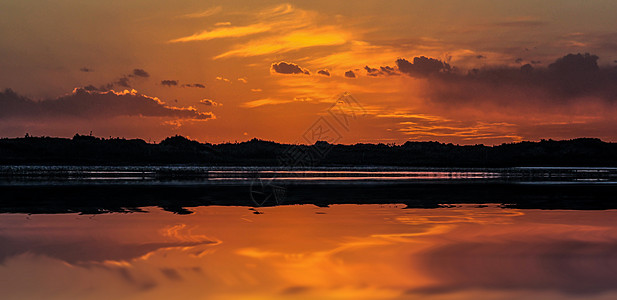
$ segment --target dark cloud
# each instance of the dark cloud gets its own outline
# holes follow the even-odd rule
[[[383,74],[388,75],[400,75],[395,68],[388,66],[382,67],[384,66],[380,67],[380,70]]]
[[[178,85],[178,81],[176,80],[162,80],[161,83],[161,85],[166,86],[176,86]]]
[[[523,62],[523,59],[522,58],[518,58],[514,61],[517,63],[519,63]]]
[[[435,59],[422,56],[414,58],[412,63],[402,58],[396,59],[396,64],[400,72],[408,75],[414,77],[425,77],[436,73],[443,72],[447,72],[451,70],[451,68],[449,64],[436,59]]]
[[[177,270],[172,268],[160,268],[161,273],[166,277],[171,280],[176,281],[182,281],[183,279],[183,278]]]
[[[377,76],[381,75],[381,74],[378,69],[369,67],[370,66],[366,66],[363,68],[367,71],[367,75],[370,76]]]
[[[131,76],[142,77],[146,78],[150,76],[145,70],[141,69],[134,69],[132,74],[128,76]]]
[[[474,69],[464,74],[457,72],[442,72],[430,77],[426,91],[431,99],[443,101],[477,100],[482,96],[493,99],[493,101],[511,104],[513,100],[518,102],[533,101],[540,99],[544,101],[562,101],[586,97],[594,97],[613,102],[617,99],[617,68],[611,67],[600,67],[597,62],[599,58],[594,54],[569,54],[544,67],[535,67],[530,64],[526,64],[521,67],[498,67],[478,69]],[[398,62],[400,71],[416,78],[416,73],[406,71],[412,64],[401,63],[399,58]],[[436,73],[440,64],[435,63],[431,72]]]
[[[130,81],[128,77],[122,77],[115,82],[112,84],[119,86],[127,88],[130,88]]]
[[[98,88],[92,85],[89,85],[83,88],[90,91],[98,91],[102,92],[111,90],[115,87],[119,87],[128,89],[131,88],[131,80],[138,77],[143,78],[147,78],[150,76],[147,72],[142,69],[134,69],[132,73],[130,74],[123,75],[119,78],[112,82],[99,86]],[[91,71],[93,70],[88,69]]]
[[[593,73],[598,71],[599,69],[597,62],[600,57],[586,53],[584,55],[580,54],[569,54],[563,57],[558,59],[553,63],[548,66],[549,70],[558,73],[584,73],[588,74]]]
[[[532,60],[530,63],[533,64],[541,64],[541,61]]]
[[[570,54],[558,59],[553,63],[548,66],[549,81],[551,81],[553,87],[559,92],[570,95],[589,94],[602,88],[601,83],[605,78],[601,73],[597,61],[599,57],[595,55],[591,55],[587,53],[583,55],[579,54]],[[616,80],[613,84],[617,84]]]
[[[89,85],[82,88],[88,91],[99,91],[99,88],[96,87],[92,85]]]
[[[521,69],[521,72],[525,74],[529,74],[529,73],[533,72],[534,68],[533,67],[531,64],[526,64],[522,66],[521,65],[520,71]]]
[[[345,77],[350,78],[356,78],[356,77],[355,73],[351,70],[350,70],[344,73],[344,75]]]
[[[92,72],[95,70],[85,67],[83,67],[79,69],[81,70],[79,71],[84,72]]]
[[[325,69],[321,70],[320,70],[316,73],[324,76],[329,76],[331,75],[329,71]]]
[[[487,57],[483,55],[477,55],[476,58],[479,59],[484,59]]]
[[[182,87],[197,88],[205,88],[205,85],[197,83],[193,83],[195,84],[183,84]]]
[[[310,75],[310,72],[307,70],[302,68],[296,64],[292,63],[283,62],[280,62],[276,63],[272,63],[271,68],[274,72],[282,74],[303,74]]]
[[[388,66],[384,66],[378,68],[380,69],[374,68],[372,68],[368,66],[363,67],[367,71],[367,75],[370,76],[376,77],[377,76],[383,76],[400,75],[396,70],[395,68]]]
[[[89,90],[85,88],[77,88],[72,93],[58,98],[40,101],[35,101],[19,95],[8,89],[0,94],[0,115],[0,119],[9,119],[13,118],[38,120],[43,119],[53,119],[78,118],[91,119],[124,116],[166,117],[178,119],[196,119],[203,120],[213,118],[212,114],[208,112],[199,112],[193,108],[181,108],[169,106],[162,102],[157,98],[135,93],[126,92],[118,93],[112,91],[104,92]]]

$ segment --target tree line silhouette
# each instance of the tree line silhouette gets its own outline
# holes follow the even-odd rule
[[[357,166],[362,165],[391,166],[446,167],[505,167],[528,166],[617,166],[617,143],[604,142],[594,138],[578,138],[572,140],[506,143],[494,146],[476,145],[458,145],[435,142],[407,142],[401,145],[387,144],[361,144],[347,145],[318,142],[313,145],[293,145],[255,139],[243,142],[214,144],[197,142],[181,136],[168,137],[159,143],[149,143],[141,139],[105,138],[77,134],[71,139],[65,138],[43,137],[6,138],[0,139],[0,164],[6,165],[17,164],[33,165],[37,164],[98,165],[153,165],[176,164],[217,165],[243,165],[297,167],[318,166]]]

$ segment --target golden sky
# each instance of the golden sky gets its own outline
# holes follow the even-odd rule
[[[489,144],[546,138],[596,137],[616,142],[617,69],[616,1],[410,1],[163,1],[152,1],[0,0],[0,89],[11,89],[0,94],[0,136],[46,135],[70,137],[76,133],[156,140],[175,134],[213,143],[259,138],[289,143],[303,142],[302,135],[346,91],[361,104],[363,114],[347,128],[334,127],[341,133],[340,143],[376,142],[401,143],[410,140],[431,140],[464,144]]]

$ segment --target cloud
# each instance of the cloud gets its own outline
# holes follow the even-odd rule
[[[109,88],[107,89],[111,89],[114,85],[120,86],[126,88],[130,88],[129,82],[129,78],[127,77],[122,77],[117,80],[118,81],[113,82],[111,86],[108,85]]]
[[[239,37],[265,32],[270,30],[271,26],[264,24],[255,24],[251,25],[244,26],[226,27],[219,27],[212,30],[206,30],[196,33],[192,35],[175,39],[168,41],[170,43],[188,42],[195,41],[203,41],[222,38]]]
[[[356,78],[356,77],[355,73],[351,70],[347,71],[344,74],[345,77],[350,78]]]
[[[246,57],[287,52],[311,47],[322,46],[332,46],[345,44],[350,38],[350,34],[335,27],[320,27],[322,28],[301,29],[278,35],[271,36],[266,38],[254,40],[238,46],[231,50],[214,57],[214,59],[218,59],[230,57]]]
[[[396,64],[400,72],[408,75],[414,77],[424,77],[435,73],[442,72],[446,72],[451,69],[450,65],[439,60],[422,56],[414,58],[412,63],[402,58],[396,59]]]
[[[148,78],[150,75],[145,70],[141,69],[134,69],[132,75],[128,75],[129,77],[136,76],[134,77],[139,77]]]
[[[99,91],[99,88],[96,87],[92,85],[88,85],[82,88],[88,91]]]
[[[303,12],[297,12],[290,4],[283,4],[257,12],[256,14],[251,13],[245,16],[248,21],[254,23],[242,26],[230,26],[231,22],[219,22],[215,24],[215,28],[211,30],[203,30],[192,35],[178,38],[167,41],[171,43],[202,41],[225,38],[233,38],[248,36],[268,32],[279,32],[284,29],[292,29],[296,26],[289,26],[294,22],[303,22],[299,17]],[[220,12],[216,8],[206,11],[206,15],[213,11],[216,13]],[[194,16],[201,17],[203,12]]]
[[[275,73],[286,74],[303,74],[310,75],[310,73],[308,70],[304,69],[297,65],[298,64],[284,62],[282,61],[283,62],[273,63],[271,66],[271,70],[275,72]]]
[[[119,87],[127,89],[131,87],[131,81],[135,78],[147,78],[150,76],[149,73],[142,69],[135,69],[129,74],[123,75],[119,78],[109,83],[101,85],[98,88],[91,84],[83,88],[89,91],[97,91],[102,92],[111,90],[115,87]],[[88,69],[91,71],[93,70]],[[83,67],[82,70],[83,72]]]
[[[589,97],[598,98],[610,102],[617,100],[617,67],[600,67],[597,62],[599,57],[594,54],[569,54],[558,59],[546,67],[534,67],[530,64],[526,64],[519,68],[513,67],[499,67],[475,69],[465,74],[455,72],[441,73],[430,78],[427,89],[428,94],[432,99],[448,102],[466,100],[478,101],[481,97],[491,98],[495,102],[512,101],[514,97],[518,103],[539,100],[565,103],[571,100]],[[436,72],[437,66],[432,71]]]
[[[246,78],[237,78],[237,80],[243,83],[247,83],[248,82]]]
[[[313,11],[298,9],[289,4],[283,4],[256,12],[248,12],[242,17],[247,24],[240,26],[232,26],[226,23],[218,23],[211,28],[197,32],[193,34],[169,40],[168,43],[177,43],[203,41],[226,38],[237,38],[246,38],[240,42],[233,43],[231,48],[215,56],[214,59],[234,57],[246,57],[282,53],[312,47],[342,45],[353,39],[350,31],[338,26],[324,26],[319,14]]]
[[[229,79],[219,76],[218,77],[217,75],[216,80],[227,82],[230,83],[231,81]]]
[[[214,101],[215,100],[207,99],[202,99],[201,101],[200,99],[200,104],[202,104],[208,106],[216,107],[217,106],[221,106],[223,105],[219,103]]]
[[[414,111],[440,117],[440,120],[428,120],[407,116],[389,128],[398,135],[413,140],[437,140],[467,143],[471,141],[493,144],[505,141],[532,140],[549,137],[570,138],[585,136],[614,139],[611,133],[604,129],[614,127],[617,104],[617,67],[613,64],[602,65],[599,57],[592,54],[577,53],[546,60],[546,65],[533,65],[526,60],[514,65],[515,56],[503,61],[510,65],[485,65],[485,61],[471,60],[485,66],[475,69],[465,69],[454,66],[446,67],[444,62],[434,58],[399,60],[399,67],[391,68],[404,76],[396,81],[401,83],[396,93],[408,98],[400,100],[399,105],[414,107]],[[361,71],[380,76],[381,67],[373,67],[369,64]],[[432,68],[416,68],[422,64],[413,63],[421,60],[431,62]],[[381,84],[383,80],[374,80],[375,84]],[[367,82],[363,81],[361,86],[367,86]]]
[[[376,68],[372,68],[368,66],[363,67],[367,71],[367,75],[370,76],[374,77],[379,76],[396,76],[400,75],[396,69],[392,67],[388,66],[383,66],[378,69]]]
[[[161,85],[166,86],[176,86],[178,85],[178,81],[176,80],[162,80],[161,83]]]
[[[191,13],[180,16],[180,18],[186,18],[190,19],[195,18],[201,18],[211,16],[216,14],[222,11],[222,7],[220,6],[216,6],[197,13]]]
[[[288,99],[290,100],[280,99],[269,98],[265,98],[263,99],[259,99],[243,103],[241,106],[247,108],[253,108],[266,105],[284,104],[293,102],[294,100]]]
[[[389,75],[401,75],[392,67],[388,66],[382,67],[384,66],[380,67],[380,71],[382,74]]]
[[[287,15],[294,12],[295,8],[290,4],[282,4],[266,9],[265,9],[257,13],[261,16],[270,17],[274,17],[283,15]]]
[[[431,140],[437,137],[443,138],[448,137],[458,138],[464,141],[479,140],[485,141],[496,140],[519,140],[523,139],[516,133],[517,125],[503,122],[490,123],[484,122],[466,122],[443,119],[438,121],[414,117],[405,117],[410,121],[405,121],[398,123],[403,127],[397,130],[407,136],[409,140]]]
[[[367,75],[370,76],[376,76],[380,75],[379,70],[374,68],[368,67],[370,66],[366,66],[363,68],[367,71]]]
[[[83,67],[79,69],[81,70],[79,71],[84,72],[92,72],[95,70],[85,67]]]
[[[182,87],[197,88],[205,88],[205,85],[197,83],[193,83],[195,84],[183,84]]]
[[[324,69],[322,70],[317,71],[317,74],[325,76],[330,76],[330,72],[328,70]]]
[[[90,119],[101,119],[124,116],[163,117],[181,119],[208,120],[215,116],[209,112],[200,112],[191,107],[181,108],[169,106],[156,97],[152,97],[140,94],[136,90],[120,92],[110,91],[106,92],[94,91],[81,88],[76,88],[72,93],[53,99],[35,101],[18,95],[9,88],[0,94],[0,107],[4,108],[0,112],[0,119],[30,119],[34,120],[75,118]]]

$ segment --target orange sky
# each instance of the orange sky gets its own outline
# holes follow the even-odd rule
[[[306,1],[286,2],[264,1],[142,1],[0,1],[0,88],[14,91],[0,94],[0,136],[46,135],[70,137],[76,133],[137,138],[154,141],[176,134],[207,142],[243,141],[254,137],[288,143],[304,143],[302,135],[345,91],[349,93],[363,106],[363,115],[346,128],[336,127],[343,143],[373,142],[402,143],[408,140],[432,140],[465,144],[489,144],[546,138],[596,137],[617,142],[615,108],[617,78],[615,74],[617,22],[612,13],[617,9],[615,1],[439,1],[355,1]],[[598,70],[582,70],[576,60],[564,62],[562,69],[549,66],[569,54],[588,53],[598,56],[578,63],[594,62]],[[413,60],[422,56],[450,66],[442,69],[424,69]],[[527,74],[520,68],[528,63],[534,69]]]

